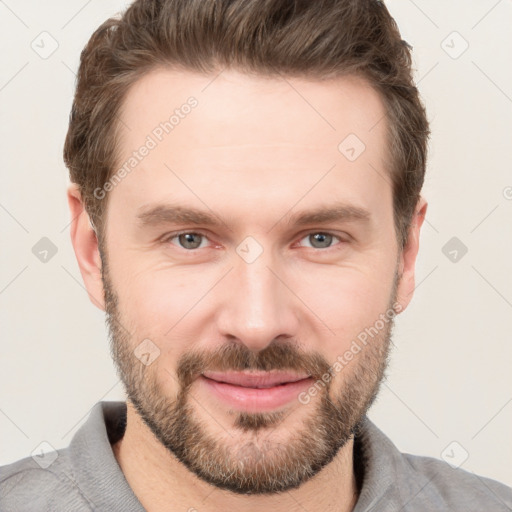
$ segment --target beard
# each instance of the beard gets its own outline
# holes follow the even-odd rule
[[[163,390],[157,373],[159,360],[146,367],[133,354],[138,342],[122,327],[123,317],[119,309],[119,301],[108,275],[108,268],[103,261],[103,277],[106,309],[111,351],[118,374],[124,385],[127,396],[140,417],[158,440],[174,457],[199,478],[215,487],[239,494],[256,495],[279,493],[298,487],[319,473],[357,433],[361,423],[376,397],[387,368],[393,323],[393,315],[335,379],[331,366],[322,354],[316,353],[305,353],[292,342],[275,340],[256,354],[240,343],[229,343],[214,351],[188,351],[178,358],[175,375],[164,369],[177,383],[177,394],[171,397]],[[306,406],[310,411],[301,411],[305,418],[290,432],[286,432],[283,424],[289,414],[298,414],[297,408],[259,413],[240,411],[229,411],[233,416],[233,430],[214,435],[208,424],[218,423],[213,416],[211,423],[198,417],[197,410],[204,409],[191,394],[191,387],[202,372],[208,370],[222,371],[261,370],[295,370],[308,373],[320,389]],[[388,310],[394,310],[398,280],[396,272]],[[289,435],[283,443],[283,431]],[[334,378],[325,380],[326,373]]]

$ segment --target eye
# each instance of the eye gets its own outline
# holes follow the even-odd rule
[[[313,232],[306,235],[302,240],[307,240],[312,244],[308,246],[317,249],[328,249],[332,247],[332,243],[335,238],[339,241],[342,241],[340,237],[337,236],[330,233],[322,232]]]
[[[198,249],[204,247],[204,245],[201,245],[201,239],[206,240],[206,236],[200,233],[192,232],[180,232],[172,235],[165,239],[165,242],[173,243],[173,245],[177,245],[184,249],[191,250]],[[172,241],[176,238],[178,240],[178,244],[174,244]]]
[[[198,232],[185,231],[176,233],[170,235],[163,240],[166,243],[170,243],[183,249],[190,251],[203,248],[208,245],[208,238],[203,234]],[[309,244],[304,246],[315,249],[329,249],[337,245],[333,242],[337,240],[342,243],[343,241],[340,237],[328,232],[311,232],[302,238],[301,240],[307,240]]]

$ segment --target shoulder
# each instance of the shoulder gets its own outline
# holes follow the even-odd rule
[[[494,480],[473,473],[459,467],[454,467],[444,460],[431,457],[401,452],[387,436],[373,423],[366,416],[358,428],[355,445],[355,453],[362,462],[363,471],[362,484],[358,512],[374,509],[377,502],[381,511],[401,510],[402,512],[453,511],[459,512],[512,511],[512,488]]]
[[[9,512],[59,510],[89,511],[93,509],[83,495],[74,477],[67,452],[68,448],[44,454],[42,461],[38,461],[33,457],[27,457],[7,465],[0,466],[0,510]]]
[[[512,488],[495,480],[481,476],[458,467],[453,467],[445,461],[435,458],[403,453],[403,460],[410,468],[412,475],[422,482],[422,488],[417,496],[418,500],[437,504],[445,509],[465,511],[482,510],[512,510]]]

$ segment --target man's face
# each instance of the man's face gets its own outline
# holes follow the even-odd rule
[[[391,187],[384,161],[386,154],[384,108],[376,92],[357,78],[342,78],[326,82],[256,78],[226,70],[216,78],[164,70],[148,73],[129,91],[121,116],[120,168],[136,152],[141,161],[109,192],[103,276],[115,360],[131,401],[146,424],[165,447],[198,476],[216,486],[247,494],[276,492],[297,487],[320,471],[349,439],[376,394],[386,366],[392,326],[392,312],[399,285]],[[338,219],[309,218],[304,224],[297,222],[303,212],[338,207]],[[210,225],[204,217],[196,224],[189,214],[178,218],[170,208],[198,209],[218,222]],[[178,108],[172,129],[163,125]],[[196,99],[195,107],[182,109],[190,96]],[[264,377],[235,384],[233,378]]]

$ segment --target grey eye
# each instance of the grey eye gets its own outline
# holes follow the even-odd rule
[[[334,238],[338,238],[330,234],[326,233],[319,232],[317,233],[311,233],[304,238],[311,242],[311,247],[319,249],[325,248],[329,248],[332,244]]]
[[[177,235],[172,238],[178,238],[180,244],[183,248],[188,249],[196,249],[200,247],[201,243],[201,239],[204,238],[204,235],[197,233],[184,233]]]

